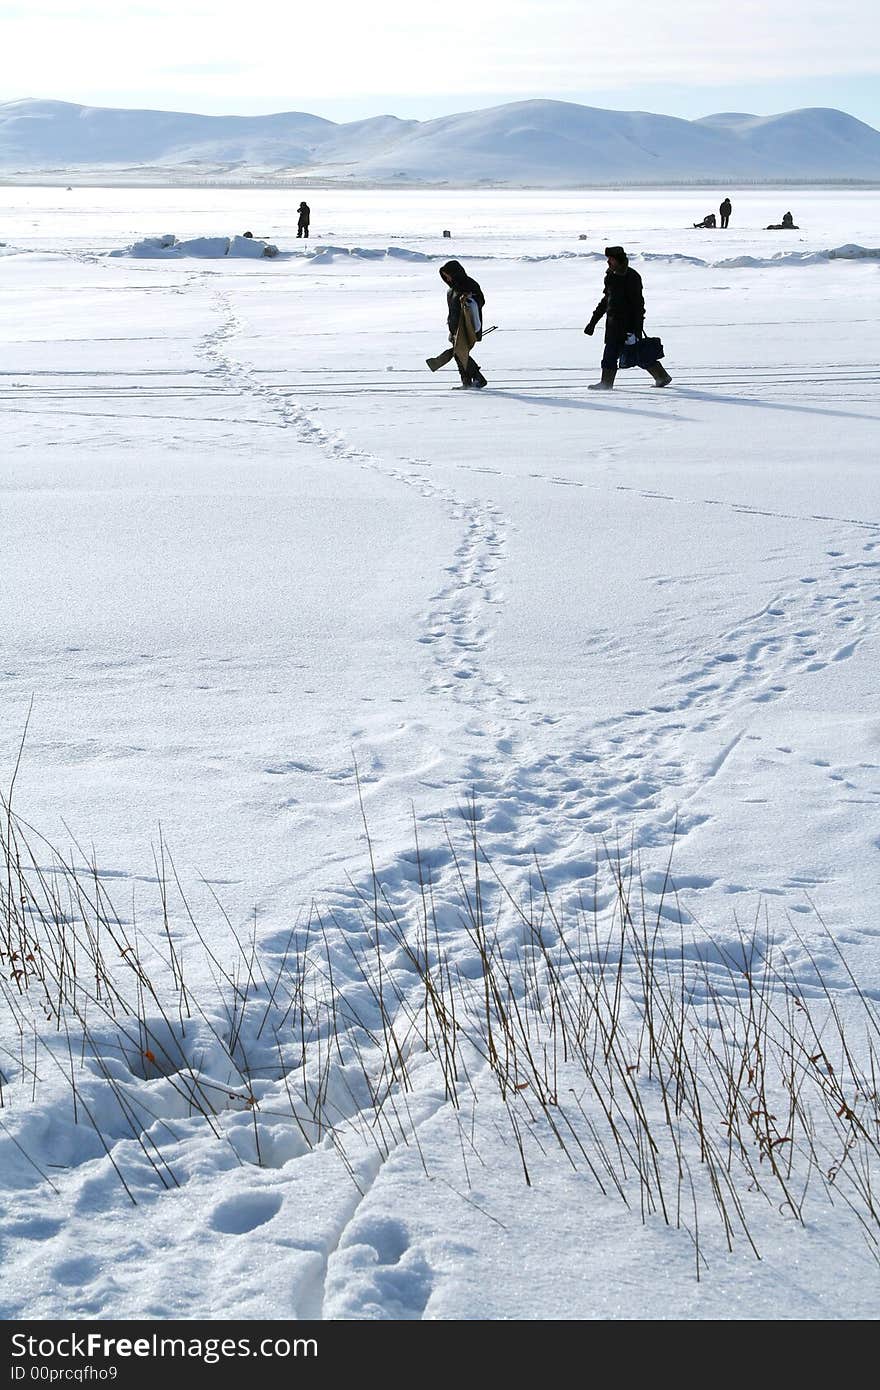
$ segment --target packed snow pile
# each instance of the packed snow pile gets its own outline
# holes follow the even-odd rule
[[[278,246],[260,239],[238,235],[233,237],[204,236],[182,241],[171,233],[160,236],[145,238],[126,249],[109,252],[113,256],[132,256],[142,258],[187,257],[214,259],[229,256],[255,259],[277,257]]]
[[[430,262],[441,258],[433,255],[402,247],[368,248],[358,246],[320,245],[301,254],[313,264],[330,264],[337,258],[353,258],[365,260],[377,260],[393,259],[417,262]]]
[[[604,254],[599,251],[583,251],[564,250],[538,254],[524,254],[518,258],[524,262],[535,263],[557,260],[575,260],[604,261]]]
[[[705,267],[708,263],[701,258],[681,253],[663,253],[643,252],[639,258],[647,262],[659,262],[667,264],[679,264]]]
[[[789,266],[821,264],[834,260],[880,260],[880,248],[868,248],[852,244],[848,244],[836,248],[811,252],[779,252],[770,257],[758,257],[746,255],[715,262],[715,266],[721,268],[751,268],[769,266]]]

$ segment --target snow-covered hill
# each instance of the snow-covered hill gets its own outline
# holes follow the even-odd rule
[[[485,183],[556,187],[597,184],[693,181],[880,180],[880,132],[841,111],[815,108],[766,117],[726,113],[691,121],[643,112],[619,112],[549,100],[527,101],[420,122],[388,116],[341,124],[297,111],[258,117],[214,117],[182,113],[94,108],[53,101],[24,100],[0,104],[0,169],[6,177],[29,172],[162,171],[175,177],[287,175],[324,181],[399,182],[460,185]]]

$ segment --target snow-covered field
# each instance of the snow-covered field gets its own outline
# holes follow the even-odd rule
[[[88,864],[142,958],[163,950],[160,835],[205,946],[166,871],[170,935],[184,963],[192,1017],[175,1031],[133,979],[134,1024],[93,980],[69,1014],[20,986],[26,945],[5,940],[0,1129],[5,1317],[874,1318],[880,1271],[854,1208],[816,1180],[802,1213],[741,1185],[756,1253],[740,1233],[731,1250],[704,1194],[696,1262],[692,1214],[641,1210],[564,1151],[542,1107],[513,1128],[489,1058],[461,1043],[469,1099],[455,1108],[431,1047],[416,1042],[427,993],[412,954],[431,885],[448,984],[479,985],[487,966],[448,841],[467,859],[470,826],[511,898],[488,889],[489,935],[518,950],[512,903],[545,891],[562,942],[581,903],[596,934],[616,933],[609,853],[637,872],[662,956],[694,963],[689,1006],[708,1029],[709,1001],[729,993],[742,932],[787,965],[767,997],[834,1003],[864,1044],[863,1007],[825,932],[837,939],[869,1002],[879,1000],[880,625],[880,192],[736,189],[729,231],[692,231],[718,191],[559,193],[313,192],[311,243],[295,242],[295,197],[271,192],[1,189],[0,193],[2,676],[0,759],[8,789],[32,704],[13,800],[45,875],[56,850]],[[673,387],[659,392],[641,371],[620,372],[613,395],[590,393],[602,347],[581,331],[601,293],[605,242],[623,242],[644,279],[649,331],[663,336]],[[423,361],[446,345],[440,263],[452,255],[482,283],[494,332],[477,350],[490,390],[453,393],[454,367],[432,378]],[[277,260],[113,254],[155,235],[231,237],[247,228],[280,246]],[[337,1108],[303,1125],[297,1098],[309,1075]],[[638,1017],[638,963],[627,945],[621,967],[625,1007]],[[208,1076],[221,1099],[205,1114],[185,1088]],[[293,961],[315,970],[288,1008]],[[311,1051],[301,1037],[303,991],[313,1001]],[[760,231],[791,207],[800,232]],[[117,944],[103,947],[114,979],[129,969]],[[364,975],[380,936],[387,955],[369,984]],[[670,851],[677,895],[661,892]],[[74,936],[81,912],[58,907]]]

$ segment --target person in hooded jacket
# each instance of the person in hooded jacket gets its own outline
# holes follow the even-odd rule
[[[601,380],[587,389],[609,390],[613,388],[620,353],[628,338],[634,340],[642,335],[645,313],[641,276],[630,267],[624,248],[616,245],[604,248],[608,268],[605,275],[603,295],[584,330],[587,335],[592,335],[601,317],[605,317],[605,346],[602,359]],[[644,368],[653,377],[655,387],[664,387],[673,380],[658,361]]]
[[[797,230],[799,229],[793,220],[793,214],[789,211],[783,214],[780,224],[770,224],[765,228],[768,230],[792,229]]]
[[[488,384],[478,364],[470,354],[471,347],[482,338],[482,315],[485,299],[480,285],[468,275],[459,261],[451,260],[440,268],[439,273],[447,287],[447,325],[452,348],[435,358],[426,359],[431,370],[435,371],[454,357],[459,370],[463,387],[483,387]]]
[[[298,222],[297,237],[309,239],[310,210],[309,206],[304,200],[298,207]]]

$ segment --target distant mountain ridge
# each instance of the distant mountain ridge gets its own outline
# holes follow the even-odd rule
[[[117,175],[139,171],[178,178],[292,177],[328,182],[564,187],[591,184],[713,181],[838,180],[880,181],[880,132],[839,110],[814,107],[765,117],[743,113],[722,113],[692,120],[642,112],[621,112],[550,100],[523,101],[421,122],[386,115],[342,124],[299,111],[247,118],[91,107],[56,101],[22,100],[0,104],[0,176],[36,173],[72,174],[101,169]]]

